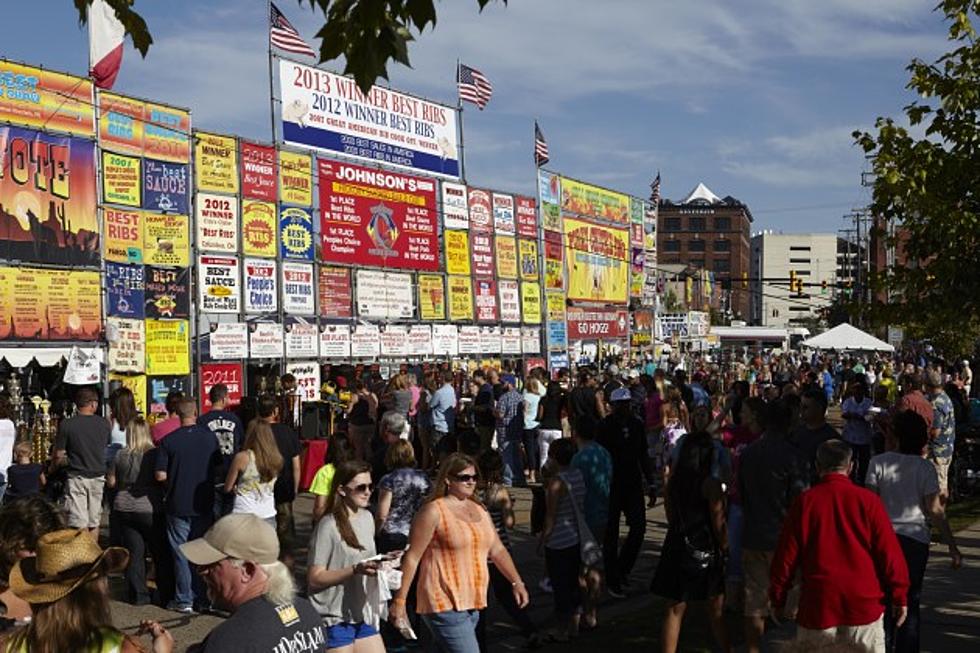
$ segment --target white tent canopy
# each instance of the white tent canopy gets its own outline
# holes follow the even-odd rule
[[[814,349],[823,349],[867,351],[879,351],[894,352],[893,346],[847,323],[843,323],[816,336],[803,341],[800,345]]]

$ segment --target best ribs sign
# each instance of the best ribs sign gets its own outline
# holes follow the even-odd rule
[[[325,262],[432,271],[439,270],[436,185],[433,180],[319,159],[318,164],[321,220],[322,257]]]

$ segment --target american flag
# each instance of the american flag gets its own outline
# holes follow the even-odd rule
[[[540,129],[536,121],[535,120],[534,149],[534,153],[535,163],[537,167],[545,165],[549,160],[549,155],[548,146]]]
[[[288,52],[318,58],[313,49],[307,44],[296,30],[274,4],[270,3],[271,11],[271,23],[270,40],[272,45]]]
[[[492,85],[488,79],[479,71],[459,63],[458,70],[458,94],[461,101],[467,101],[475,104],[482,110],[489,101],[492,95]]]
[[[660,198],[660,193],[661,177],[659,169],[657,175],[651,185],[651,193],[650,200],[653,205],[655,209],[659,206]]]

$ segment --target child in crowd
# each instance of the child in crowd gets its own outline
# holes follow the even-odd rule
[[[10,502],[17,498],[40,494],[46,482],[42,464],[32,463],[30,459],[31,453],[31,444],[27,442],[20,442],[14,446],[14,457],[15,463],[7,469],[7,479],[8,485],[4,498],[4,502]]]

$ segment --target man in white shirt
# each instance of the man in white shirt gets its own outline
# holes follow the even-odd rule
[[[872,431],[868,416],[873,404],[872,400],[867,395],[866,385],[862,376],[858,375],[848,388],[851,394],[842,404],[842,416],[845,421],[842,433],[842,439],[852,446],[854,464],[851,475],[856,484],[863,485],[867,472],[872,439]]]

